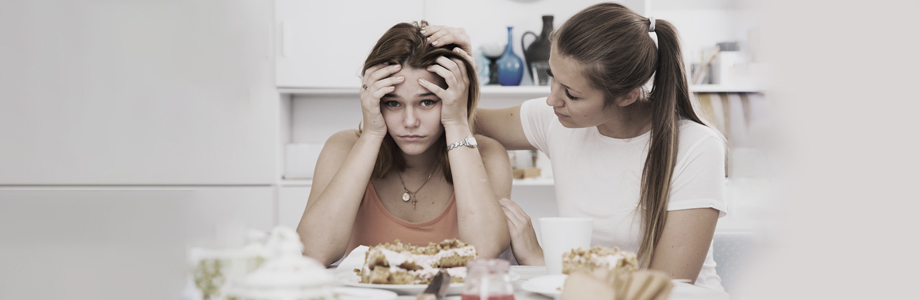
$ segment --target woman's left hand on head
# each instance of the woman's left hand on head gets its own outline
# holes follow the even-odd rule
[[[436,84],[419,78],[419,84],[433,93],[440,98],[442,102],[441,113],[441,123],[446,126],[453,125],[468,125],[467,114],[467,104],[469,100],[469,79],[466,66],[462,60],[457,58],[449,59],[443,56],[437,59],[435,64],[428,67],[427,70],[435,73],[444,79],[448,87],[445,90]],[[462,50],[458,48],[455,51],[462,54]]]
[[[471,42],[471,37],[465,32],[464,28],[434,25],[430,25],[422,29],[422,34],[427,38],[426,42],[436,47],[442,47],[446,45],[454,44],[460,47],[466,53],[472,53]]]

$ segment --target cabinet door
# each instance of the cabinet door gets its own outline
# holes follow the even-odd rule
[[[0,299],[124,299],[127,294],[132,299],[183,299],[190,267],[187,254],[190,247],[225,248],[238,248],[242,246],[246,229],[268,230],[272,227],[273,187],[245,188],[169,188],[147,189],[40,189],[26,190],[0,189]]]
[[[385,31],[397,23],[404,22],[422,21],[423,0],[392,0],[320,1],[276,0],[276,82],[279,87],[340,88],[357,88],[361,85],[360,74],[363,64],[372,48]]]
[[[78,0],[69,1],[37,0],[3,4],[0,33],[5,39],[0,61],[0,181],[0,185],[161,185],[270,184],[274,182],[279,99],[273,81],[271,54],[272,2],[244,0],[210,1],[112,1]]]
[[[277,216],[278,220],[278,224],[292,228],[296,228],[300,221],[307,203],[311,189],[309,186],[295,186],[293,187],[283,187],[279,188],[278,205]]]

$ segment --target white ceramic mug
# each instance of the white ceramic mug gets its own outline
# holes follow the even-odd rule
[[[581,247],[586,249],[590,247],[592,233],[593,219],[587,218],[577,218],[549,217],[549,218],[539,218],[542,241],[541,241],[544,257],[545,264],[549,275],[562,274],[562,255],[572,249]]]

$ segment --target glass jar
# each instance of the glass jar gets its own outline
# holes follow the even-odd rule
[[[462,300],[514,300],[514,290],[509,276],[510,262],[499,259],[478,259],[468,263],[466,280],[461,297]]]

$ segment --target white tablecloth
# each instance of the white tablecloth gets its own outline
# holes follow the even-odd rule
[[[730,296],[726,293],[707,289],[684,283],[675,283],[668,300],[728,300]],[[521,288],[521,285],[528,280],[535,277],[546,275],[546,268],[542,266],[512,266],[510,271],[520,274],[521,278],[513,282],[515,290],[515,300],[544,300],[553,299],[543,295],[526,291]],[[402,300],[415,299],[416,295],[405,295],[396,298]],[[444,298],[447,300],[459,300],[460,296],[451,296]]]

